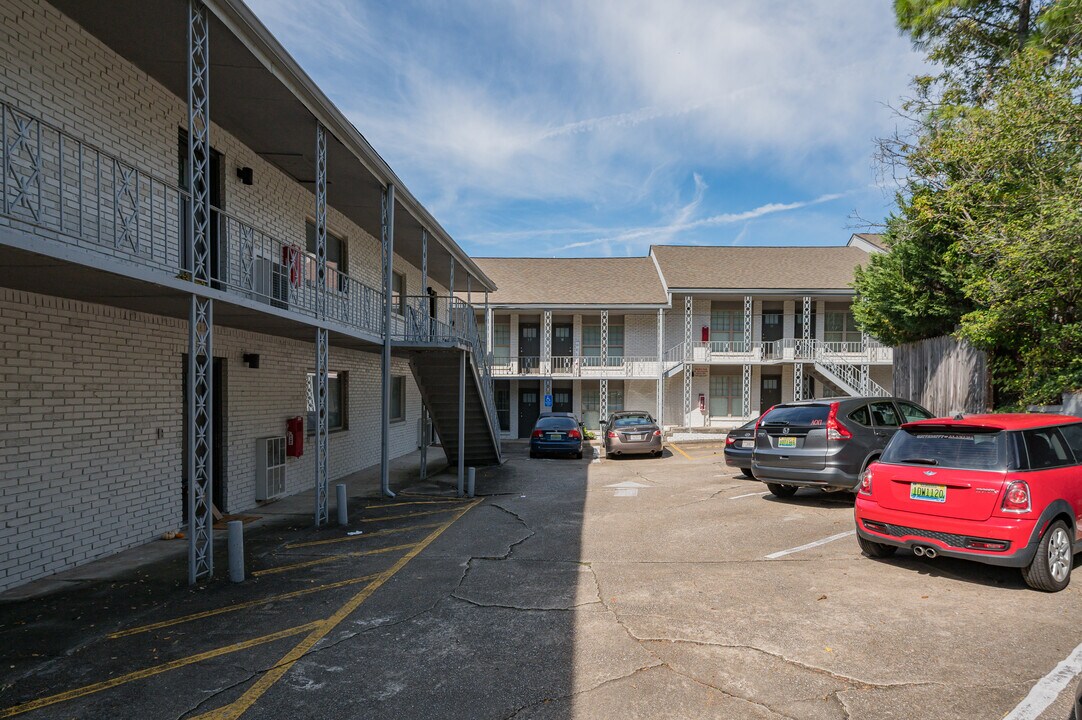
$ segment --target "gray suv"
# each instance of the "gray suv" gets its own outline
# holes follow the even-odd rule
[[[762,416],[757,428],[752,467],[754,477],[764,483],[776,497],[792,496],[799,487],[816,487],[828,491],[844,490],[854,492],[866,467],[878,457],[901,423],[934,417],[926,409],[909,401],[890,397],[847,397],[820,399],[779,404]]]

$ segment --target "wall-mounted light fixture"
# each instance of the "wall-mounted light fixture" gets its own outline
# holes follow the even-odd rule
[[[253,169],[250,167],[239,167],[237,170],[237,175],[241,180],[244,185],[253,185]]]
[[[244,353],[242,357],[244,363],[246,363],[249,368],[254,369],[259,369],[259,364],[260,358],[259,354],[251,353]]]

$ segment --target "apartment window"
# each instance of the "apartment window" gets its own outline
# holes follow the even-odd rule
[[[347,429],[347,372],[328,372],[327,418],[328,422],[328,430],[333,431]],[[307,434],[314,435],[317,423],[316,414],[316,398],[315,373],[307,373]]]
[[[405,376],[393,376],[391,382],[391,393],[390,420],[396,422],[405,420],[405,394],[406,390],[405,381]]]
[[[406,279],[404,274],[392,271],[392,310],[400,315],[405,315],[406,303]]]
[[[503,387],[496,387],[494,390],[494,399],[499,425],[502,432],[510,432],[510,392],[509,388]]]
[[[328,230],[326,238],[326,249],[327,257],[325,282],[328,289],[344,292],[348,291],[348,282],[345,275],[347,269],[346,258],[346,241]],[[311,285],[315,285],[317,269],[316,256],[316,228],[314,222],[308,220],[306,224],[306,250],[311,259],[307,264],[307,282]]]
[[[582,329],[582,352],[585,357],[601,357],[601,324],[595,325],[584,325]],[[610,324],[608,330],[608,357],[624,357],[624,326],[620,324]]]
[[[710,338],[712,342],[729,343],[731,347],[743,345],[745,339],[744,332],[744,315],[743,310],[731,308],[715,303],[711,310],[711,329]]]
[[[862,333],[857,327],[851,311],[827,311],[825,321],[824,340],[829,343],[844,343],[859,346],[862,341]]]
[[[743,416],[742,400],[742,377],[738,375],[711,375],[710,382],[709,414],[713,416],[722,417]]]
[[[510,358],[511,342],[511,329],[509,320],[495,320],[493,326],[493,358],[505,365]]]

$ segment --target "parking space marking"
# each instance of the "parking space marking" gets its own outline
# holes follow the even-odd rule
[[[769,494],[769,491],[764,491],[762,492],[756,492],[744,494],[728,498],[731,500],[740,499],[755,496],[761,496]]]
[[[286,549],[290,549],[317,546],[362,540],[377,537],[436,527],[443,523],[438,522],[419,524],[401,528],[395,528],[375,531],[358,535],[348,535],[344,537],[339,537],[321,540],[290,544],[285,546]]]
[[[467,512],[483,501],[478,499],[459,510],[455,515],[430,534],[371,583],[344,604],[276,663],[273,667],[251,686],[233,703],[199,716],[193,720],[234,720],[243,714],[321,640],[340,624],[384,584]]]
[[[366,518],[362,519],[361,522],[377,522],[427,516],[457,511],[460,508],[450,507],[445,509],[395,515]]]
[[[775,559],[824,545],[839,539],[855,535],[855,529],[840,533],[793,548],[776,552],[765,556],[768,559]]]
[[[693,458],[677,445],[671,441],[667,443],[668,447],[676,451],[682,455],[688,460],[692,460]]]
[[[1082,643],[1065,660],[1060,663],[1048,674],[1038,681],[1023,700],[1003,720],[1034,720],[1040,716],[1044,710],[1048,708],[1082,671]]]
[[[365,509],[377,509],[395,507],[417,505],[430,505],[455,503],[460,504],[467,501],[455,499],[433,499],[429,500],[423,500],[381,504],[366,505]]]
[[[353,552],[327,556],[311,560],[254,571],[250,574],[256,577],[260,576],[280,573],[338,561],[347,558],[375,555],[414,547],[416,544],[410,543],[363,551]]]
[[[0,718],[10,717],[59,703],[87,696],[105,690],[173,670],[182,667],[315,630],[322,625],[324,621],[315,621],[273,633],[182,658],[112,678],[104,681],[0,710]]]
[[[314,593],[344,587],[362,582],[369,581],[377,577],[378,573],[302,589],[295,591],[230,605],[212,610],[205,611],[111,633],[107,638],[114,639],[130,636],[231,612],[258,606],[268,603],[292,599]]]

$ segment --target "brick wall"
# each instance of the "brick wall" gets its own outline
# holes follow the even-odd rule
[[[182,356],[188,346],[186,321],[0,288],[0,457],[0,590],[150,541],[181,524],[182,441]],[[305,371],[314,366],[315,345],[221,327],[215,329],[214,356],[226,359],[226,508],[234,513],[255,507],[254,454],[256,437],[284,434],[285,418],[305,414]],[[379,356],[331,346],[330,369],[348,372],[348,430],[331,434],[329,466],[331,480],[379,462]],[[421,400],[405,360],[393,359],[393,374],[406,376],[406,420],[392,426],[391,450],[394,457],[414,450]],[[314,486],[314,454],[310,445],[302,458],[288,460],[287,492],[294,493]],[[240,358],[243,353],[260,353],[260,368],[248,369]]]

